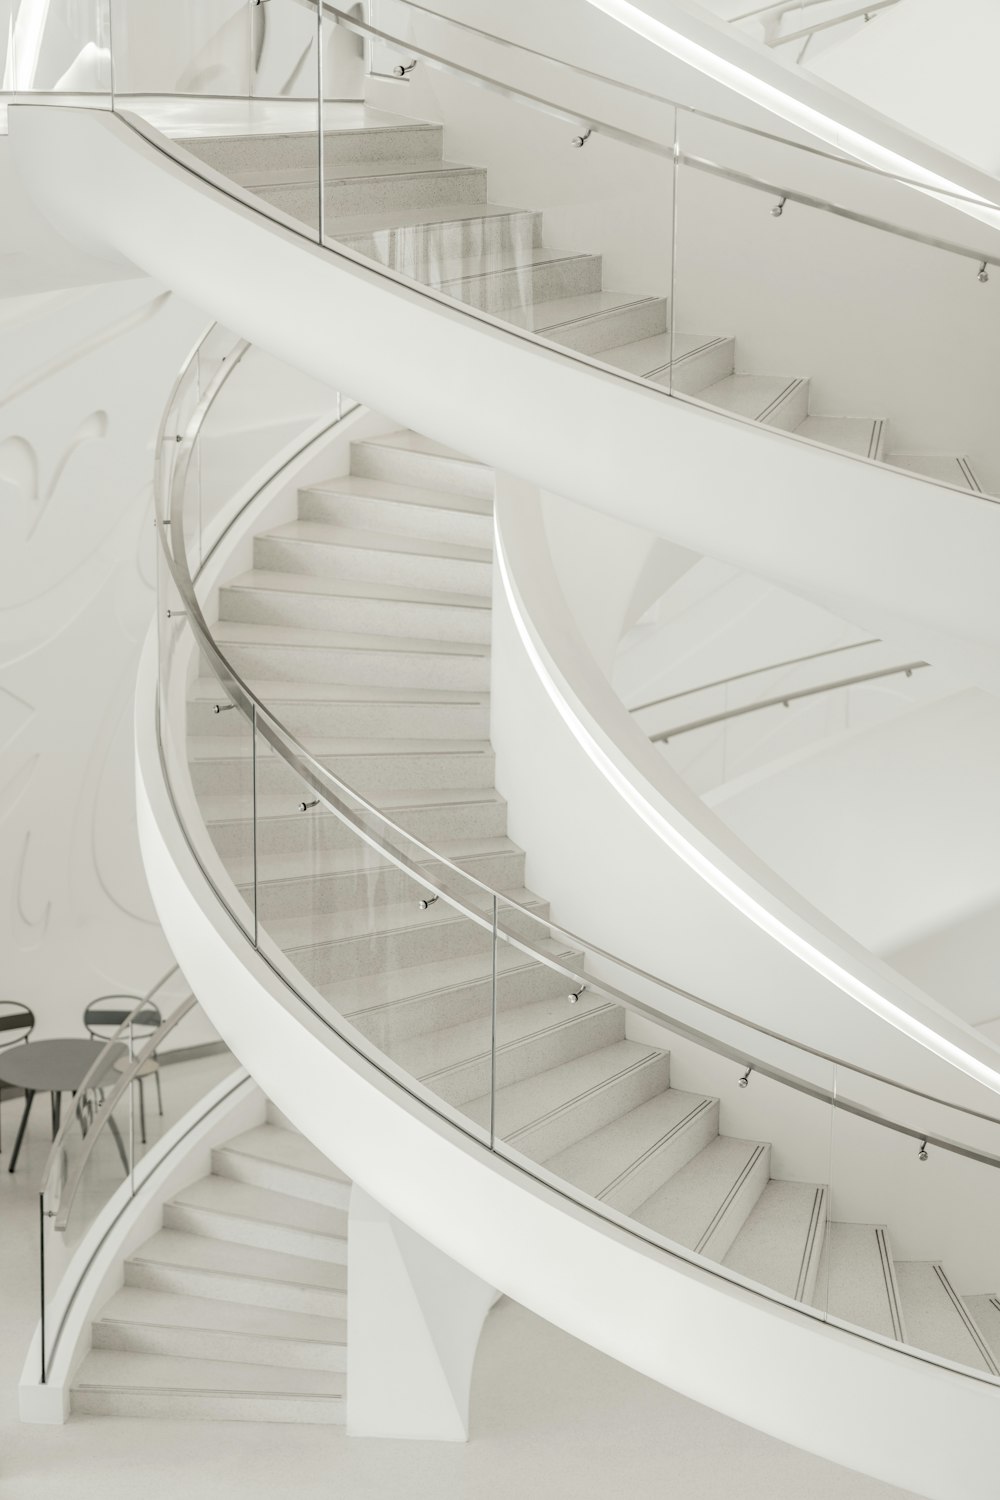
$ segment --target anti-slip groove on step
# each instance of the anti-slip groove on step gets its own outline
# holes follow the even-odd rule
[[[621,1189],[668,1146],[705,1116],[710,1114],[716,1109],[717,1101],[710,1098],[703,1098],[638,1156],[597,1194],[599,1200],[606,1200]]]
[[[769,1148],[762,1144],[756,1146],[710,1220],[694,1247],[697,1252],[703,1254],[729,1211],[752,1176],[754,1171]]]
[[[886,1230],[880,1226],[876,1228],[876,1237],[883,1274],[887,1304],[892,1322],[893,1338],[899,1342],[905,1342],[905,1333],[902,1314],[894,1272],[892,1258],[889,1248]]]
[[[957,1293],[941,1264],[933,1262],[933,1272],[959,1318],[965,1326],[967,1332],[977,1349],[988,1371],[995,1376],[1000,1376],[1000,1365],[962,1299]]]

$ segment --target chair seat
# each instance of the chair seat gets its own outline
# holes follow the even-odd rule
[[[159,1070],[159,1064],[157,1059],[151,1056],[144,1061],[136,1071],[136,1076],[141,1077],[149,1076]],[[113,1066],[118,1073],[126,1072],[131,1065],[131,1059],[126,1055],[116,1060]]]

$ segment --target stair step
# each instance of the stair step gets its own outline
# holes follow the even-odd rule
[[[443,128],[440,124],[420,122],[365,108],[362,122],[331,126],[331,107],[327,102],[324,135],[324,159],[327,164],[356,161],[441,159]],[[305,168],[315,170],[318,159],[317,131],[299,132],[257,130],[252,134],[219,134],[183,137],[182,146],[218,171],[234,177],[242,171],[254,169],[266,171]]]
[[[486,169],[439,159],[423,159],[340,162],[325,165],[324,194],[326,216],[332,221],[349,216],[464,203],[475,207],[486,203]],[[315,173],[299,167],[286,168],[244,169],[234,174],[234,180],[249,192],[307,224],[315,225],[318,217],[318,193]]]
[[[309,630],[288,626],[222,621],[215,626],[215,637],[234,666],[246,675],[277,675],[289,680],[331,680],[345,685],[379,683],[395,686],[417,685],[467,690],[488,689],[490,672],[489,649],[481,644],[457,641],[451,642]]]
[[[630,1214],[717,1136],[719,1101],[670,1088],[549,1159],[545,1164],[555,1175],[623,1213]]]
[[[350,740],[315,740],[309,747],[313,756],[337,778],[365,797],[376,797],[387,788],[492,788],[494,781],[494,754],[488,741],[412,741],[358,738]],[[256,759],[248,739],[234,740],[229,737],[191,736],[186,745],[195,794],[250,794],[255,786],[258,794],[286,792],[294,797],[301,782],[296,772],[264,740],[258,740]]]
[[[815,442],[874,460],[880,460],[883,456],[887,425],[885,419],[862,417],[817,415],[805,417],[795,431]]]
[[[495,486],[494,472],[491,468],[452,450],[434,440],[406,429],[353,443],[351,449],[353,475],[478,499],[492,504]]]
[[[899,1342],[907,1342],[900,1296],[885,1226],[831,1222],[827,1228],[827,1240],[815,1294],[818,1306],[827,1310],[831,1315]]]
[[[301,573],[338,579],[370,580],[374,578],[391,583],[468,594],[478,598],[488,597],[492,583],[492,557],[489,548],[400,534],[356,531],[319,522],[294,521],[254,537],[254,567],[267,571]]]
[[[164,1228],[143,1244],[125,1263],[125,1286],[288,1310],[322,1318],[341,1319],[346,1317],[346,1265],[303,1257]]]
[[[93,1328],[93,1349],[231,1361],[249,1364],[277,1365],[336,1371],[346,1369],[347,1322],[253,1305],[124,1287],[107,1302]]]
[[[601,290],[603,278],[602,258],[598,255],[560,252],[541,247],[526,247],[520,250],[507,249],[499,252],[431,260],[423,269],[420,280],[471,306],[504,316],[513,308],[526,308],[543,301],[593,293]]]
[[[754,1208],[769,1180],[770,1148],[769,1144],[718,1135],[634,1210],[633,1217],[665,1237],[718,1262],[724,1258]]]
[[[827,1214],[827,1191],[826,1187],[776,1180],[770,1180],[723,1260],[726,1266],[797,1301],[809,1301],[814,1295],[825,1234]]]
[[[666,299],[635,293],[600,291],[537,303],[530,307],[512,311],[504,320],[530,330],[563,347],[590,354],[599,354],[607,349],[664,332],[667,320]]]
[[[212,1170],[214,1174],[347,1211],[349,1206],[351,1183],[313,1144],[296,1132],[267,1123],[238,1135],[212,1152]]]
[[[887,456],[885,460],[887,464],[948,484],[977,493],[984,493],[984,488],[977,476],[971,463],[967,457],[935,454],[894,453]]]
[[[634,1042],[620,1041],[548,1070],[540,1075],[502,1087],[495,1094],[495,1130],[506,1146],[535,1161],[542,1162],[669,1087],[669,1054]],[[490,1098],[488,1094],[463,1106],[466,1114],[485,1128],[490,1120]]]
[[[315,629],[432,638],[489,644],[491,625],[491,601],[488,596],[462,595],[410,585],[379,584],[370,580],[335,579],[308,574],[253,569],[220,589],[219,616],[222,620],[275,623]]]
[[[333,524],[365,532],[385,532],[490,548],[493,540],[492,500],[488,497],[425,488],[421,486],[376,479],[358,473],[310,485],[299,492],[299,518]]]
[[[895,1266],[908,1339],[911,1344],[959,1364],[1000,1375],[1000,1367],[969,1309],[958,1294],[940,1262],[896,1261]]]
[[[260,699],[269,705],[292,732],[298,735],[433,736],[479,739],[489,737],[489,695],[480,691],[387,685],[298,682],[250,677],[247,682]],[[240,712],[216,713],[215,708],[222,694],[215,678],[199,678],[192,684],[188,720],[189,732],[246,739],[250,733],[247,721]]]
[[[673,362],[671,366],[671,336],[669,332],[604,350],[601,357],[602,362],[682,393],[692,394],[733,374],[735,355],[735,338],[723,336],[683,334],[675,331],[673,338]]]
[[[1000,1298],[995,1294],[969,1295],[962,1299],[981,1336],[987,1345],[995,1363],[1000,1364]]]
[[[809,381],[803,378],[749,374],[734,374],[701,389],[699,398],[708,404],[764,424],[788,431],[796,430],[808,415]]]
[[[516,249],[518,253],[541,245],[541,213],[488,202],[484,204],[453,203],[364,214],[339,215],[326,221],[327,240],[336,240],[360,254],[421,281],[427,269],[444,259],[480,255]]]
[[[344,1424],[345,1376],[337,1372],[239,1364],[235,1362],[95,1350],[86,1356],[74,1383],[71,1401],[73,1411],[97,1415]]]
[[[214,1175],[186,1187],[164,1207],[163,1222],[165,1227],[263,1249],[271,1249],[301,1257],[345,1263],[347,1254],[347,1215],[342,1210]]]

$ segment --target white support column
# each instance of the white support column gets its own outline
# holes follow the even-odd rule
[[[349,1216],[347,1434],[354,1436],[461,1441],[467,1440],[472,1371],[482,1325],[497,1296],[495,1290],[414,1233],[355,1185],[352,1190]]]

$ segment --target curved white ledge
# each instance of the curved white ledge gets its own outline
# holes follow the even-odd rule
[[[995,606],[995,580],[1000,572],[1000,505],[686,403],[558,351],[340,252],[325,251],[188,171],[108,112],[12,105],[10,127],[17,163],[44,211],[66,234],[89,247],[119,252],[265,349],[393,418],[496,467],[782,584],[883,635],[904,637],[927,659],[950,662],[985,686],[1000,687],[1000,615]],[[426,350],[434,348],[435,381],[425,379]]]
[[[995,1425],[1000,1388],[821,1321],[645,1243],[499,1158],[404,1092],[318,1019],[287,987],[237,928],[202,875],[173,811],[155,739],[156,649],[152,635],[143,653],[137,692],[136,745],[139,830],[148,881],[170,945],[214,1024],[261,1087],[295,1125],[379,1203],[454,1260],[566,1331],[678,1391],[784,1440],[935,1500],[993,1500],[995,1489]],[[913,1411],[934,1412],[934,1422],[913,1423]]]

